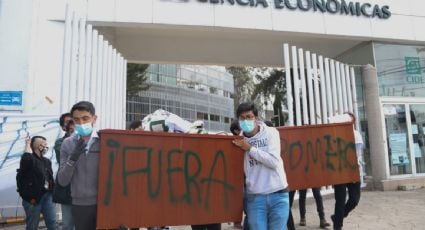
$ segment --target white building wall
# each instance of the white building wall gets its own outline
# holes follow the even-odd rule
[[[31,41],[31,33],[33,10],[33,2],[30,0],[2,0],[0,3],[0,91],[23,91],[23,94],[26,95],[27,85],[27,76],[29,72],[29,57]],[[25,100],[24,105],[28,103]]]
[[[194,1],[122,0],[90,0],[88,4],[88,21],[153,24],[162,24],[219,27],[258,29],[262,30],[312,33],[326,35],[334,35],[389,39],[399,39],[415,41],[425,41],[425,33],[422,28],[425,23],[425,1],[417,0],[360,0],[355,2],[376,4],[389,6],[392,16],[387,20],[373,18],[326,14],[311,11],[305,12],[299,10],[275,9],[273,0],[269,0],[269,7],[265,8],[261,5],[255,7],[235,5],[231,5],[224,0],[225,4],[213,4]],[[291,0],[292,4],[297,1]]]

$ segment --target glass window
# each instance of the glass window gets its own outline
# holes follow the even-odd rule
[[[375,43],[374,46],[376,60],[376,64],[378,75],[380,96],[392,96],[415,97],[425,97],[425,46],[418,46],[396,45]]]
[[[393,175],[411,174],[412,170],[410,158],[410,150],[408,138],[408,133],[406,121],[406,116],[405,105],[384,105],[383,109],[385,117],[386,128],[388,149],[390,174]]]
[[[425,133],[424,135],[425,127],[425,105],[423,104],[421,105],[410,105],[411,125],[411,130],[413,138],[413,145],[414,155],[416,166],[416,173],[425,173]]]

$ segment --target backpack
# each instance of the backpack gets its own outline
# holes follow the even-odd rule
[[[36,187],[33,173],[26,174],[19,168],[17,169],[16,180],[17,190],[18,194],[22,197],[22,199],[27,201],[30,202],[35,199],[36,201],[37,195],[35,185]]]
[[[26,183],[26,179],[25,179],[22,171],[21,171],[20,168],[16,169],[17,173],[16,175],[16,179],[17,191],[22,198],[24,193],[25,195],[25,187],[24,189]]]

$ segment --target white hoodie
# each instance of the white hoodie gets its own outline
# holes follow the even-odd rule
[[[284,189],[288,186],[283,164],[283,161],[280,155],[281,150],[280,145],[280,135],[276,128],[266,126],[263,122],[259,123],[259,131],[254,137],[245,137],[246,140],[251,143],[252,147],[249,151],[245,152],[244,161],[244,170],[246,178],[246,188],[248,194],[269,194]]]

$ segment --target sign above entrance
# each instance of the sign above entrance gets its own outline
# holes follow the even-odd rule
[[[274,0],[274,7],[277,9],[287,9],[292,10],[311,11],[325,13],[346,15],[357,16],[364,16],[370,18],[375,18],[386,19],[390,18],[391,14],[390,10],[388,5],[381,6],[376,4],[374,5],[367,3],[354,2],[343,0]],[[261,6],[265,8],[269,7],[269,0],[198,0],[198,2],[216,4],[225,4],[245,6],[252,7],[256,7]],[[187,0],[182,0],[182,2],[190,2]]]

